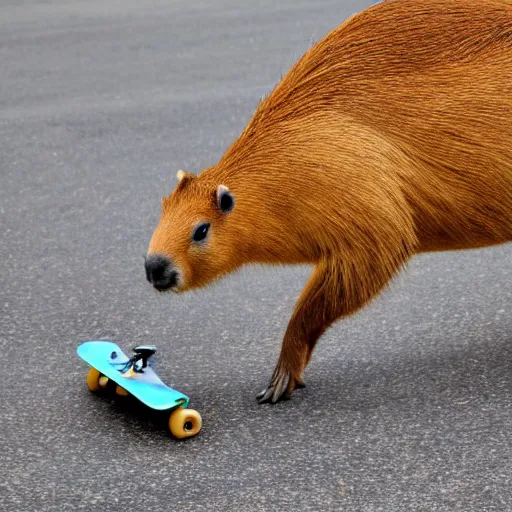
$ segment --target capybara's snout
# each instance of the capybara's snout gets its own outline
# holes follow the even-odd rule
[[[145,268],[147,280],[153,285],[155,289],[162,291],[172,289],[176,287],[178,283],[179,275],[177,271],[174,267],[170,259],[164,256],[157,254],[150,254],[145,259]]]

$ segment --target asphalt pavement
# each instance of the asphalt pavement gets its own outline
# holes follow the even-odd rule
[[[155,293],[144,278],[143,256],[160,214],[160,199],[173,189],[178,168],[197,172],[216,161],[248,121],[257,104],[310,45],[349,16],[370,4],[363,1],[264,0],[259,2],[162,0],[24,1],[0,2],[0,509],[7,512],[102,511],[405,511],[512,511],[512,246],[418,257],[379,299],[359,314],[335,326],[322,338],[304,377],[308,387],[278,405],[258,405],[255,396],[269,380],[290,314],[310,268],[247,268],[207,289],[177,297]],[[183,442],[169,437],[159,416],[133,404],[94,397],[85,386],[86,364],[75,355],[78,343],[90,339],[115,340],[128,349],[137,344],[157,344],[157,369],[162,379],[191,397],[191,406],[201,411],[204,423],[201,435]]]

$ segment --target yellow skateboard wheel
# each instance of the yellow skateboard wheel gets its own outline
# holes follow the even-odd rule
[[[179,439],[190,437],[197,435],[201,429],[202,425],[202,419],[200,414],[196,410],[179,407],[173,411],[170,416],[168,426],[173,436]]]
[[[107,377],[103,375],[99,378],[99,385],[103,388],[105,388],[107,385],[109,381],[108,377]]]
[[[128,396],[129,394],[129,392],[120,386],[118,384],[116,387],[116,394],[120,396]]]
[[[91,368],[88,373],[86,381],[88,386],[89,390],[93,392],[97,392],[100,388],[100,381],[101,375],[99,371],[94,368]]]

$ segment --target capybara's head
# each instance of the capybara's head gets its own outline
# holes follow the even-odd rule
[[[147,280],[159,291],[169,290],[179,292],[203,286],[231,270],[236,266],[234,257],[236,233],[233,221],[234,212],[236,208],[234,195],[225,185],[209,182],[199,176],[179,171],[177,175],[178,183],[171,195],[162,199],[162,213],[160,221],[153,234],[145,261]]]

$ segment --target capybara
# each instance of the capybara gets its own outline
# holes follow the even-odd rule
[[[257,108],[246,128],[216,164],[197,175],[180,171],[174,192],[163,200],[161,220],[153,234],[145,262],[147,277],[156,289],[180,292],[203,286],[247,263],[312,264],[315,268],[296,305],[286,331],[277,365],[267,388],[257,396],[260,402],[272,402],[289,397],[294,389],[303,385],[302,373],[321,334],[338,319],[354,313],[376,296],[414,254],[431,251],[479,248],[512,241],[512,2],[508,0],[390,0],[374,5],[344,22],[307,51]]]

